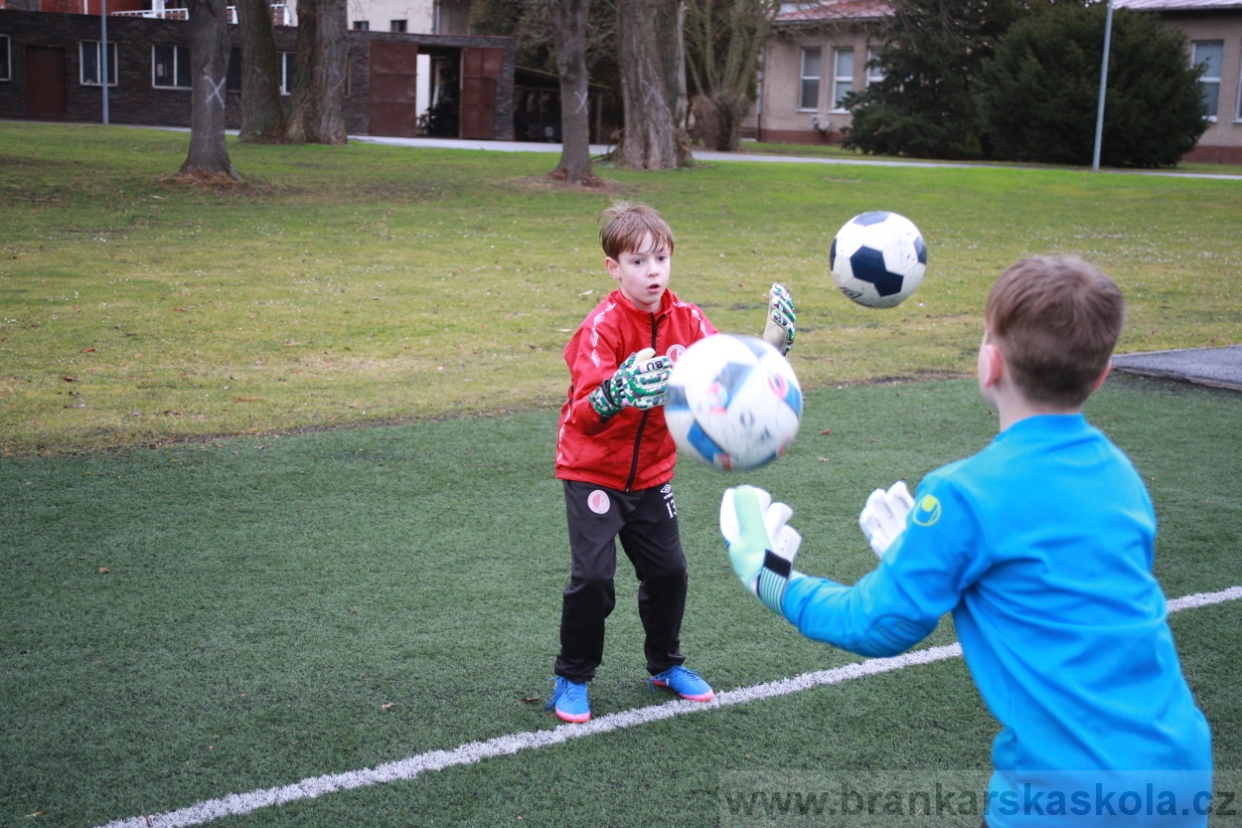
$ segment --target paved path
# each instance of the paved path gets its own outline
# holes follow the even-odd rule
[[[996,165],[971,164],[943,161],[923,161],[892,159],[819,157],[715,152],[694,150],[694,157],[701,161],[728,161],[898,167],[972,169],[997,169]],[[527,152],[560,153],[563,149],[559,143],[512,142],[438,138],[406,138],[360,135],[350,135],[349,140],[383,145],[506,152]],[[1218,174],[1146,170],[1109,170],[1102,171],[1109,174],[1142,175],[1242,181],[1242,174]],[[590,151],[593,156],[602,156],[614,148],[606,145],[591,145]],[[1061,170],[1073,168],[1003,167],[1022,170],[1055,169]]]
[[[1242,391],[1242,344],[1219,348],[1167,350],[1113,356],[1114,370],[1148,376],[1175,379],[1216,387]]]

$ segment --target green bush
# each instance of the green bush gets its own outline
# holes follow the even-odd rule
[[[995,45],[1021,12],[1015,0],[895,0],[893,14],[879,38],[885,45],[878,52],[877,63],[883,70],[885,78],[848,97],[844,104],[854,112],[853,123],[842,144],[869,153],[921,157],[967,159],[987,157],[988,149],[973,87],[985,62],[992,57]]]
[[[979,90],[979,108],[995,158],[1067,164],[1090,164],[1093,156],[1106,11],[1102,3],[1087,7],[1056,5],[1044,8],[1012,26],[996,47],[995,58],[984,65]],[[1195,144],[1206,127],[1195,69],[1188,67],[1183,36],[1160,26],[1153,15],[1117,9],[1114,14],[1101,158],[1103,164],[1119,167],[1154,167],[1175,165]]]

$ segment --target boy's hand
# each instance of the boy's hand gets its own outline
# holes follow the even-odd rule
[[[877,489],[869,496],[859,518],[859,525],[876,555],[881,557],[894,540],[904,531],[907,516],[913,506],[913,500],[904,481],[898,481],[887,490]]]
[[[786,288],[778,283],[774,283],[770,289],[768,315],[762,338],[784,355],[792,349],[796,332],[796,316],[791,295]]]
[[[656,357],[653,349],[647,348],[629,356],[614,374],[589,395],[590,402],[601,418],[607,419],[620,412],[623,408],[630,407],[646,410],[662,404],[671,370],[671,362],[667,356]]]
[[[789,579],[798,575],[791,569],[801,541],[800,533],[786,524],[793,511],[784,503],[772,503],[770,494],[763,490],[748,486],[726,489],[721,504],[720,526],[734,570],[742,583],[772,611],[782,615],[781,602]]]

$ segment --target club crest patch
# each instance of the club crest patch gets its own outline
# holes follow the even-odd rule
[[[595,513],[601,515],[606,514],[610,508],[610,497],[603,491],[597,489],[589,494],[587,500],[588,507]]]
[[[916,525],[923,526],[930,526],[936,523],[940,518],[942,509],[939,500],[932,495],[924,495],[916,505],[911,518]]]

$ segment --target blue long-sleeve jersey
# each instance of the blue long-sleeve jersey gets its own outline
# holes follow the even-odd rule
[[[951,610],[967,664],[987,706],[1003,726],[993,745],[992,807],[986,819],[993,827],[1030,825],[1040,814],[1005,814],[999,798],[1007,791],[1050,793],[1090,771],[1142,771],[1177,784],[1180,812],[1198,787],[1210,785],[1211,753],[1209,729],[1183,678],[1167,622],[1164,596],[1152,573],[1156,521],[1150,498],[1128,458],[1080,415],[1044,415],[1013,423],[979,454],[929,473],[918,488],[905,530],[885,553],[878,567],[850,588],[826,579],[802,577],[791,580],[782,600],[783,615],[805,635],[866,656],[892,656],[909,648],[933,631],[941,614]],[[1206,816],[1190,812],[1141,824],[1206,824]],[[1047,800],[1035,799],[1037,812],[1047,807]]]

